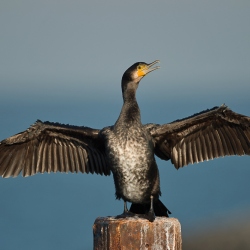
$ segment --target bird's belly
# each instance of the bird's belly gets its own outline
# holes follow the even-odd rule
[[[113,146],[111,150],[112,154],[111,161],[111,169],[113,173],[116,189],[116,194],[118,198],[122,198],[130,202],[139,203],[151,200],[150,199],[151,191],[153,188],[153,182],[152,178],[147,178],[150,176],[151,172],[155,172],[151,163],[154,161],[154,157],[152,151],[149,146],[148,141],[140,139],[142,140],[128,140],[125,142],[116,143],[114,148]]]
[[[144,200],[146,195],[149,191],[151,186],[150,181],[146,176],[148,176],[149,168],[149,166],[147,162],[142,160],[141,158],[131,157],[131,155],[128,157],[125,156],[123,159],[119,159],[119,164],[114,166],[114,170],[113,173],[117,173],[118,171],[119,186],[118,190],[121,192],[122,196],[124,196],[127,200],[132,202],[139,203],[143,198]]]

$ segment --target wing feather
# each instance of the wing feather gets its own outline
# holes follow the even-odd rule
[[[243,131],[238,128],[236,128],[237,137],[238,137],[244,152],[243,154],[246,153],[244,154],[248,154],[249,150],[249,148],[246,142],[247,140],[247,138],[244,132],[245,131]]]
[[[236,154],[239,155],[243,155],[244,153],[244,151],[241,143],[239,139],[239,136],[237,134],[237,129],[234,129],[230,127],[226,128],[228,129],[228,131],[231,135],[231,140],[235,147]]]
[[[217,154],[216,152],[217,157],[222,156],[224,155],[223,150],[222,144],[217,130],[215,130],[213,134],[211,131],[212,136],[213,135],[216,146]]]
[[[187,156],[186,143],[184,140],[182,144],[183,150],[183,157],[182,161],[183,159],[183,164],[186,165],[187,165]]]
[[[207,160],[211,158],[212,156],[212,147],[210,139],[208,133],[205,133],[203,134],[204,138],[204,145],[203,143],[204,150],[203,148],[204,152],[204,158]]]
[[[225,156],[228,155],[250,155],[250,117],[238,114],[232,111],[224,105],[207,110],[186,118],[164,125],[150,124],[144,125],[151,135],[155,146],[155,154],[164,160],[168,160],[170,159],[177,169],[186,165]]]
[[[218,128],[217,131],[220,137],[222,144],[222,146],[224,150],[224,155],[230,155],[229,145],[228,144],[224,136],[222,128]]]
[[[208,130],[208,139],[210,143],[211,147],[211,152],[210,156],[215,158],[218,157],[218,151],[216,143],[214,138],[213,133],[211,130]]]
[[[206,145],[205,134],[204,136],[201,132],[200,136],[201,146],[201,153],[203,157],[204,160],[208,160],[209,159],[208,155],[209,155],[208,151],[209,153],[209,149]]]
[[[233,155],[235,154],[233,145],[232,144],[230,137],[230,135],[227,130],[225,126],[224,127],[223,125],[221,130],[226,142],[227,148],[228,146],[229,155]]]
[[[93,129],[86,127],[82,127],[66,125],[54,123],[38,121],[25,131],[4,140],[0,143],[0,174],[4,177],[17,176],[22,171],[23,176],[29,176],[37,173],[52,172],[71,172],[94,173],[108,175],[111,173],[107,163],[104,148],[104,143],[99,135],[99,130]]]
[[[192,152],[192,146],[190,140],[188,143],[188,159],[189,159],[187,163],[187,164],[192,163],[193,165],[194,162]]]
[[[86,168],[85,157],[83,152],[86,150],[82,149],[78,144],[77,151],[78,149],[78,154],[80,162],[80,172],[84,173],[86,172],[87,174]]]
[[[72,155],[74,156],[72,156],[74,164],[75,164],[75,172],[77,173],[81,170],[79,170],[80,168],[78,154],[77,145],[72,144]]]

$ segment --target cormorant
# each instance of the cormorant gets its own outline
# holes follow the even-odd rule
[[[1,141],[0,146],[0,173],[2,177],[18,176],[21,171],[24,177],[38,173],[51,172],[71,172],[94,173],[108,175],[113,174],[116,191],[116,198],[124,200],[124,213],[118,217],[132,216],[137,213],[153,222],[155,216],[167,216],[170,212],[158,198],[161,194],[159,182],[159,174],[154,155],[164,160],[170,160],[177,169],[191,163],[196,163],[215,158],[228,155],[250,155],[250,117],[238,114],[232,111],[224,105],[203,111],[192,116],[163,125],[153,124],[141,124],[140,110],[136,100],[136,91],[142,78],[150,72],[158,68],[152,66],[159,62],[158,60],[149,64],[142,62],[135,63],[124,72],[122,79],[122,85],[123,105],[119,117],[113,126],[106,127],[100,130],[91,128],[66,125],[55,123],[38,121],[25,131]],[[132,203],[129,212],[126,203],[127,201]]]

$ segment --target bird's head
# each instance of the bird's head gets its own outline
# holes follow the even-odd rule
[[[124,91],[129,87],[133,88],[137,88],[138,84],[143,77],[149,73],[159,68],[160,68],[160,66],[152,67],[152,66],[161,61],[157,60],[153,62],[149,64],[148,64],[144,62],[138,62],[134,64],[125,71],[122,78],[122,90]]]

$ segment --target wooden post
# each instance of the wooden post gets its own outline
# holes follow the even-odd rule
[[[156,217],[155,222],[149,222],[148,220],[135,217],[130,217],[123,219],[116,219],[113,217],[98,217],[95,221],[93,226],[94,240],[94,250],[166,250],[182,250],[181,226],[178,220],[174,218]]]

